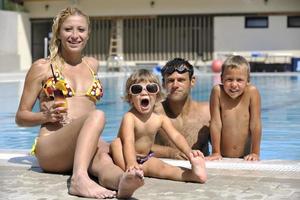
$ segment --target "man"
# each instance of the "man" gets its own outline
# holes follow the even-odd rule
[[[162,102],[157,104],[155,107],[155,112],[168,116],[177,130],[185,137],[189,145],[193,149],[200,149],[206,157],[209,153],[208,145],[209,135],[209,127],[210,115],[208,102],[198,102],[193,100],[190,93],[192,88],[195,84],[196,79],[195,79],[193,67],[188,61],[180,58],[175,58],[167,63],[161,70],[162,78],[162,84],[166,91],[167,95],[166,99]],[[152,150],[156,157],[161,157],[177,159],[187,159],[185,155],[176,148],[168,139],[163,130],[160,130],[156,138],[155,145],[153,145]]]

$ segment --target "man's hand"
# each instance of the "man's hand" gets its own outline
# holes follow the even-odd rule
[[[244,159],[244,160],[249,161],[259,161],[260,160],[258,155],[254,153],[252,153],[250,154],[245,156]]]
[[[205,157],[205,160],[211,161],[216,160],[221,160],[222,158],[222,156],[218,153],[214,153],[209,156]]]
[[[169,158],[181,160],[188,160],[188,157],[182,152],[174,148],[170,148],[169,151]]]

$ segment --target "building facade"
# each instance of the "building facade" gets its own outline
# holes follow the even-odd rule
[[[92,30],[89,42],[85,51],[87,55],[95,56],[100,60],[101,65],[105,65],[112,69],[121,67],[117,64],[132,66],[137,65],[146,65],[155,66],[175,57],[184,57],[196,65],[207,62],[217,58],[222,58],[229,54],[236,53],[251,57],[253,55],[274,55],[274,59],[283,59],[300,56],[300,0],[183,0],[92,0],[24,0],[24,6],[28,11],[31,27],[31,45],[32,61],[44,56],[45,38],[49,38],[51,30],[52,19],[61,9],[71,5],[79,8],[90,16]]]

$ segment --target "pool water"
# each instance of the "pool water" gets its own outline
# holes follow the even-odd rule
[[[276,74],[256,74],[251,76],[251,81],[259,90],[261,94],[262,104],[262,123],[263,127],[261,147],[261,159],[300,160],[300,74],[285,74],[280,73]],[[23,81],[17,82],[0,82],[0,149],[30,149],[32,142],[37,135],[39,127],[33,127],[29,128],[19,127],[15,124],[14,118],[18,105],[23,85]],[[110,141],[117,135],[118,129],[122,116],[130,106],[121,99],[123,92],[126,76],[120,76],[118,77],[104,77],[102,80],[104,87],[104,96],[101,101],[97,104],[97,108],[105,111],[107,122],[102,137],[105,141]],[[219,75],[201,75],[197,77],[197,83],[192,91],[192,95],[195,100],[204,101],[208,101],[211,89],[214,84],[218,83],[219,79]],[[37,110],[37,106],[35,106],[34,110]]]

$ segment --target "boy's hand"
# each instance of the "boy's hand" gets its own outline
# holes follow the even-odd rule
[[[221,160],[222,158],[221,154],[217,153],[213,153],[212,155],[205,157],[205,160],[211,161],[216,160]]]
[[[133,169],[128,169],[125,171],[136,175],[142,179],[144,179],[144,174],[143,170],[139,169],[131,168]]]
[[[129,171],[134,170],[142,170],[142,169],[141,165],[136,162],[137,163],[128,164],[126,167],[126,171],[129,170]]]
[[[252,153],[244,157],[244,160],[249,161],[259,161],[260,160],[258,155],[254,153]]]

